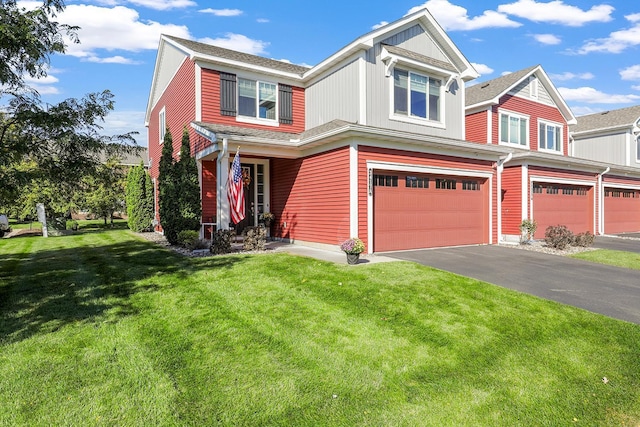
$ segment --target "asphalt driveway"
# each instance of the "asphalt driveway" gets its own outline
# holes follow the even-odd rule
[[[596,236],[593,246],[597,248],[603,249],[607,249],[623,251],[640,253],[640,239],[637,238],[640,237],[640,234],[637,233],[632,234],[624,235],[630,237],[634,237],[634,239],[628,239],[616,237],[600,236]]]
[[[507,288],[577,307],[619,319],[640,324],[640,270],[633,270],[597,264],[565,257],[501,246],[470,246],[464,247],[431,249],[388,253],[383,255],[395,258],[415,262],[498,285]]]

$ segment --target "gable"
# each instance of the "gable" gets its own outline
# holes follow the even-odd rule
[[[154,81],[153,79],[147,110],[147,114],[151,111],[162,95],[184,61],[188,58],[187,54],[166,42],[161,42],[161,47],[158,51],[158,57],[156,61],[156,69],[154,73]]]
[[[509,94],[531,100],[543,103],[552,106],[556,106],[546,86],[534,75],[534,79],[528,78],[524,80],[514,87],[509,93]]]
[[[381,41],[381,43],[399,47],[408,51],[414,52],[424,56],[436,59],[451,64],[449,60],[439,47],[434,41],[424,30],[419,24],[417,24],[411,27]]]

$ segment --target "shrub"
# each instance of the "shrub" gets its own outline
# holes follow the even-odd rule
[[[577,246],[586,247],[590,247],[594,242],[595,237],[591,232],[587,231],[586,232],[580,233],[575,236],[573,245]]]
[[[266,228],[259,226],[257,227],[249,227],[245,228],[244,233],[243,250],[248,251],[261,251],[265,249],[266,239]]]
[[[561,250],[574,243],[574,238],[573,234],[566,226],[562,225],[558,225],[556,226],[550,226],[546,229],[545,234],[545,243],[550,247]]]
[[[235,232],[231,230],[217,230],[212,236],[212,243],[210,249],[211,253],[216,255],[230,253],[231,251],[231,240]]]
[[[537,224],[535,220],[525,219],[521,221],[519,228],[521,232],[521,235],[520,239],[521,243],[526,243],[533,239],[535,232],[537,228]]]
[[[190,250],[194,249],[198,246],[198,242],[200,241],[199,237],[199,233],[197,231],[189,230],[183,230],[178,233],[177,238],[178,243],[182,246]]]
[[[128,225],[131,230],[136,232],[151,231],[153,226],[154,216],[154,202],[153,185],[150,177],[142,163],[130,169],[127,176],[126,189],[126,204],[128,219]]]

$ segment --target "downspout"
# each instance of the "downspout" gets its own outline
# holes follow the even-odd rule
[[[599,191],[598,198],[598,234],[603,236],[604,232],[604,192],[603,179],[603,175],[610,171],[610,167],[607,167],[603,172],[598,175],[598,193]]]
[[[501,203],[502,195],[502,191],[501,178],[504,167],[504,165],[511,160],[513,156],[513,152],[509,152],[504,159],[499,159],[497,167],[497,192],[496,196],[497,204],[496,208],[497,210],[497,221],[498,243],[499,244],[503,241],[502,224],[502,201]]]
[[[217,182],[216,201],[216,230],[222,230],[223,210],[222,202],[223,186],[226,185],[228,176],[222,176],[228,174],[227,165],[223,165],[223,161],[228,157],[228,139],[223,136],[222,143],[222,149],[218,152],[216,167]]]

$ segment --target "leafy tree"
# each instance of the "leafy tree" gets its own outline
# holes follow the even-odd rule
[[[136,232],[151,230],[153,222],[154,204],[153,186],[150,176],[145,169],[142,163],[130,169],[127,176],[126,191],[126,200],[128,220],[128,225],[130,229]]]
[[[168,128],[164,137],[159,166],[159,175],[158,179],[159,191],[159,206],[160,222],[167,240],[171,245],[178,244],[177,235],[180,230],[181,222],[181,216],[179,210],[180,203],[179,190],[179,175],[173,155],[173,143],[172,136]]]
[[[90,213],[99,218],[103,218],[106,226],[108,219],[113,225],[113,219],[114,213],[123,209],[125,196],[124,187],[124,171],[122,167],[119,163],[118,159],[112,158],[107,161],[104,165],[100,166],[96,174],[89,175],[83,180],[86,186],[85,200],[83,205]]]
[[[201,215],[202,211],[201,206],[200,188],[198,174],[198,170],[195,158],[191,154],[191,148],[188,130],[185,126],[183,130],[180,158],[177,164],[177,170],[179,174],[179,211],[182,218],[179,231],[188,230],[198,231],[200,229]]]

